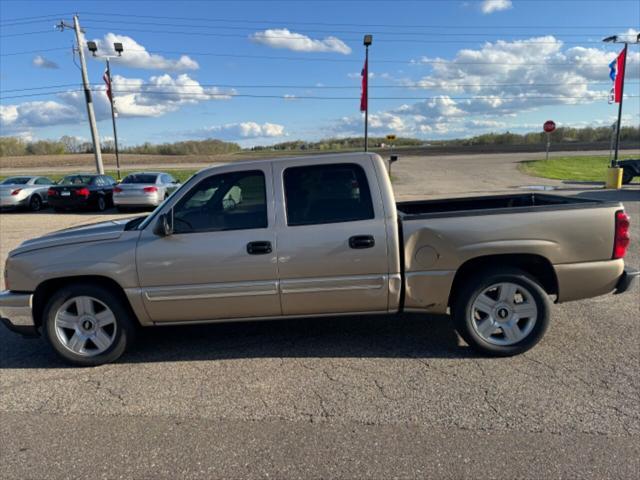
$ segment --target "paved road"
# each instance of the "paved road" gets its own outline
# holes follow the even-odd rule
[[[552,325],[543,343],[524,355],[504,360],[478,357],[455,336],[447,316],[402,315],[165,328],[144,332],[133,351],[116,364],[90,369],[65,368],[41,341],[21,339],[0,329],[0,478],[60,478],[93,476],[99,478],[326,477],[547,478],[551,477],[636,478],[640,470],[640,366],[639,287],[631,293],[554,306]],[[488,159],[463,158],[446,163],[452,178],[444,181],[432,159],[403,159],[394,175],[401,198],[406,198],[419,188],[431,195],[490,191]],[[52,228],[87,222],[111,215],[0,214],[1,257],[21,239]],[[513,191],[521,185],[541,183],[518,173],[511,157],[498,165],[501,173],[494,176],[496,190]],[[591,186],[588,196],[623,199],[634,219],[640,219],[640,189],[637,184],[620,192],[606,192]],[[639,222],[635,220],[629,263],[640,265]],[[571,185],[553,182],[567,194],[584,194]]]

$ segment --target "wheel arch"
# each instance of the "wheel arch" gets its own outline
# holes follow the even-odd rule
[[[452,285],[449,297],[448,305],[451,306],[455,302],[455,298],[467,278],[477,271],[485,270],[498,267],[507,267],[519,269],[527,273],[539,282],[542,287],[548,295],[554,295],[557,297],[559,289],[557,276],[554,268],[550,261],[544,256],[533,254],[497,254],[472,258],[463,263],[456,272]]]
[[[87,275],[83,276],[78,276],[60,277],[46,280],[39,284],[34,291],[32,303],[32,315],[37,328],[43,324],[43,318],[44,310],[49,299],[53,293],[67,286],[76,284],[83,285],[93,285],[108,289],[112,293],[116,294],[133,319],[140,325],[140,321],[133,308],[122,286],[116,281],[109,277],[96,275]]]

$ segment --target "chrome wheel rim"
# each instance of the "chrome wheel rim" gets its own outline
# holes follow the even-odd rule
[[[532,331],[536,323],[538,315],[538,309],[532,293],[526,288],[518,284],[507,282],[502,282],[490,286],[477,295],[473,301],[470,313],[470,321],[473,329],[482,339],[491,344],[501,346],[508,346],[516,344],[526,338]]]
[[[117,331],[117,325],[115,315],[102,301],[90,296],[77,296],[68,300],[57,310],[54,322],[56,337],[65,348],[75,354],[88,357],[98,355],[109,349],[114,343]]]

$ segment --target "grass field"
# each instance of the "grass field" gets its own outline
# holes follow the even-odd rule
[[[523,161],[519,166],[522,172],[529,175],[553,179],[565,180],[588,181],[605,181],[607,168],[609,164],[609,160],[607,156],[578,156],[574,157],[558,157],[547,160]]]

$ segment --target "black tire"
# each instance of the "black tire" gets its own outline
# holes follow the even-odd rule
[[[39,195],[35,194],[33,194],[29,202],[29,209],[34,212],[40,211],[42,208],[43,204],[42,200]]]
[[[626,185],[627,184],[631,183],[634,177],[633,173],[628,169],[623,169],[622,183]]]
[[[132,343],[135,337],[136,325],[127,307],[117,295],[107,288],[96,285],[71,284],[55,292],[47,303],[43,312],[43,336],[56,353],[68,363],[78,366],[95,366],[112,362],[118,359]],[[106,305],[114,314],[116,327],[112,343],[104,352],[91,356],[85,356],[77,354],[66,347],[61,341],[56,333],[55,320],[56,314],[63,304],[74,297],[87,296],[95,298]]]
[[[106,210],[107,206],[107,202],[104,196],[100,194],[97,198],[96,203],[96,207],[99,212],[102,212]]]
[[[456,329],[463,339],[472,347],[482,353],[493,356],[510,356],[522,353],[532,348],[542,339],[549,325],[550,319],[550,303],[548,295],[537,281],[525,272],[517,269],[504,267],[486,270],[475,275],[463,284],[456,293],[452,306],[452,313]],[[502,282],[506,282],[518,285],[526,289],[531,296],[537,309],[537,315],[532,329],[523,339],[516,343],[509,345],[496,345],[485,340],[472,325],[472,306],[476,297],[490,287]]]

